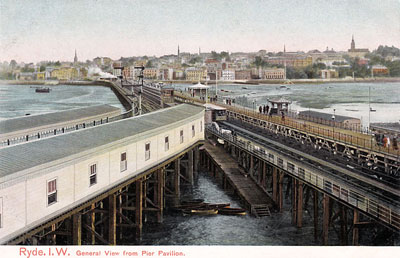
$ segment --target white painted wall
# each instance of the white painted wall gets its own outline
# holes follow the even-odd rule
[[[38,225],[53,217],[62,213],[87,199],[95,196],[109,188],[115,183],[128,179],[164,161],[167,157],[178,153],[189,147],[194,143],[204,139],[204,115],[183,125],[163,131],[157,135],[149,137],[144,140],[123,143],[104,152],[80,158],[63,167],[50,167],[45,170],[49,172],[38,171],[38,175],[27,177],[23,182],[9,186],[2,184],[0,188],[0,196],[3,200],[3,226],[0,230],[0,244],[12,237],[15,237],[28,229]],[[47,206],[47,182],[57,177],[57,202]],[[97,184],[89,186],[90,165],[97,163]],[[120,156],[122,152],[127,152],[127,168],[124,172],[120,172]],[[150,142],[150,159],[145,161],[145,146],[146,142]],[[169,151],[164,150],[164,139],[167,134],[169,138]],[[180,132],[183,128],[184,132],[184,142],[180,144]],[[195,124],[195,137],[192,137],[192,124]],[[200,133],[200,120],[203,124],[203,129]]]

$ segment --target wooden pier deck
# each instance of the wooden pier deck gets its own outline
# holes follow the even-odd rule
[[[257,216],[260,215],[269,216],[269,208],[272,208],[274,205],[272,198],[264,191],[259,187],[253,179],[240,168],[236,160],[227,153],[223,148],[213,145],[206,141],[204,145],[206,152],[208,156],[219,171],[222,172],[226,179],[230,184],[236,191],[239,196],[244,200],[248,209],[251,210],[251,213]]]

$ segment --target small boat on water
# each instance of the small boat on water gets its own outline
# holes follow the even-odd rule
[[[230,206],[230,203],[224,203],[218,204],[206,203],[200,202],[202,203],[187,203],[183,204],[173,207],[173,210],[178,211],[180,210],[181,211],[195,209],[216,209],[228,207]]]
[[[248,87],[242,87],[242,89],[248,89]]]
[[[201,215],[214,215],[218,214],[218,209],[187,209],[182,211],[186,214]]]
[[[218,214],[225,215],[245,215],[247,214],[245,209],[239,208],[235,208],[225,207],[227,208],[222,208],[218,209]]]
[[[38,87],[40,88],[36,88],[35,91],[37,93],[49,93],[50,92],[50,88]]]
[[[370,112],[376,112],[376,109],[370,108]]]

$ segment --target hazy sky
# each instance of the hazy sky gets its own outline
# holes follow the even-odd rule
[[[281,51],[285,43],[287,51],[333,48],[337,50],[347,50],[350,46],[351,37],[354,33],[356,47],[375,49],[381,44],[400,47],[400,0],[247,0],[175,0],[156,1],[150,0],[113,1],[99,0],[24,0],[0,0],[0,61],[15,59],[19,62],[36,62],[42,60],[59,60],[72,61],[76,48],[79,60],[83,61],[99,56],[108,56],[116,60],[122,56],[175,54],[179,43],[181,52],[198,52],[199,46],[202,52],[217,51],[244,51],[249,52],[264,49],[268,51]]]

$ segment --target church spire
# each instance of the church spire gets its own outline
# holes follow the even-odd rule
[[[78,61],[76,48],[75,50],[74,63],[76,64]]]
[[[353,51],[355,48],[355,46],[354,35],[352,35],[351,48]]]
[[[177,53],[178,59],[180,55],[179,43],[178,45],[178,49]]]

